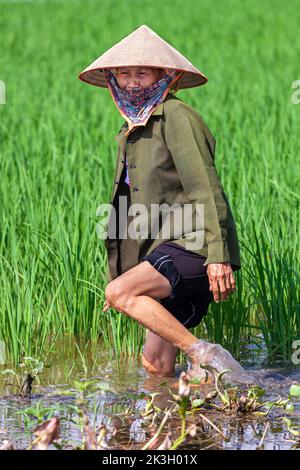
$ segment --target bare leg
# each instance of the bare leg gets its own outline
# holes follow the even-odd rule
[[[169,343],[185,352],[197,339],[194,335],[187,330],[171,313],[158,302],[155,298],[164,298],[169,296],[171,292],[171,287],[168,279],[157,271],[148,261],[144,261],[121,275],[108,284],[105,291],[105,295],[108,302],[115,309],[133,318],[154,333],[164,339]]]
[[[224,350],[220,345],[213,345],[204,341],[199,340],[178,321],[174,316],[154,298],[161,299],[169,296],[171,292],[171,287],[168,279],[157,271],[148,261],[144,261],[121,275],[108,284],[105,291],[106,301],[105,312],[109,306],[133,318],[152,332],[153,334],[165,340],[164,347],[167,348],[167,343],[183,351],[189,357],[191,364],[191,369],[205,377],[198,365],[201,363],[211,363],[219,372],[225,369],[232,369],[234,380],[245,371],[233,358],[228,351]],[[252,382],[250,376],[248,376],[248,381]],[[155,336],[151,339],[155,343]],[[149,362],[147,357],[143,357]],[[154,370],[157,368],[153,365]],[[247,380],[244,375],[243,379]]]
[[[175,375],[175,367],[176,357],[178,349],[165,340],[159,336],[150,331],[148,331],[142,357],[142,363],[145,368],[149,373],[164,377],[167,376],[171,377]]]

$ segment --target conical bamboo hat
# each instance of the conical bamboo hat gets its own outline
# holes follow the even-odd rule
[[[81,80],[96,86],[107,88],[107,84],[104,69],[111,69],[123,66],[142,66],[173,69],[184,72],[182,77],[179,79],[177,89],[191,88],[205,84],[208,80],[207,77],[196,68],[179,52],[148,27],[146,25],[142,25],[104,53],[79,74],[78,78]]]

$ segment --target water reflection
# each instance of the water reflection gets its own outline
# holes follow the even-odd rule
[[[76,379],[80,384],[92,380],[101,388],[88,397],[88,414],[91,425],[100,426],[102,422],[107,428],[107,440],[112,443],[113,449],[141,448],[144,442],[151,438],[151,430],[145,424],[143,414],[152,396],[154,407],[164,410],[172,405],[172,397],[170,393],[177,393],[178,381],[181,371],[185,369],[184,365],[176,364],[176,377],[160,378],[149,376],[141,366],[141,359],[121,357],[117,360],[111,351],[102,351],[98,344],[86,349],[84,356],[79,354],[76,348],[67,349],[63,344],[56,354],[51,357],[34,383],[31,401],[16,399],[14,395],[15,391],[12,386],[13,377],[2,376],[0,384],[0,443],[5,439],[13,440],[16,448],[25,448],[29,445],[32,430],[40,420],[57,414],[61,420],[61,439],[65,446],[81,446],[82,440],[76,407],[76,389],[73,384]],[[289,434],[282,421],[282,416],[287,415],[286,411],[280,409],[272,411],[272,419],[250,415],[233,417],[225,413],[209,412],[210,419],[221,429],[228,439],[227,443],[216,434],[212,434],[211,429],[195,415],[188,418],[189,422],[194,422],[197,426],[198,431],[196,436],[183,446],[184,448],[195,449],[255,449],[260,441],[268,420],[270,424],[264,443],[264,449],[290,449],[292,445]],[[291,383],[300,383],[300,368],[255,369],[252,365],[251,371],[263,384],[267,394],[263,401],[275,399],[279,397],[287,398]],[[292,398],[295,408],[292,415],[294,424],[300,424],[300,398]],[[194,385],[192,391],[198,390],[200,396],[205,396],[212,388],[212,383],[200,386]],[[172,422],[174,432],[179,431],[180,420]]]

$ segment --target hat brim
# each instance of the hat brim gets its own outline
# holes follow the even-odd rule
[[[85,70],[79,74],[78,78],[82,81],[90,84],[96,86],[103,88],[108,88],[107,83],[105,72],[104,69],[111,69],[116,67],[102,67],[101,69],[97,68],[93,69]],[[177,69],[170,67],[166,67],[169,69],[175,70],[179,72],[183,72],[182,77],[178,80],[178,84],[177,89],[191,88],[203,85],[208,82],[208,78],[204,75],[199,73],[195,73],[181,69]],[[158,67],[157,65],[147,65],[147,67],[156,68],[167,68],[164,66]],[[129,66],[141,66],[140,64],[134,65],[133,64]],[[119,65],[120,68],[124,65]]]

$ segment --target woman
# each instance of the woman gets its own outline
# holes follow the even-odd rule
[[[231,368],[228,378],[237,382],[255,382],[222,346],[196,339],[189,329],[200,323],[211,301],[224,301],[236,287],[233,272],[241,267],[237,235],[231,210],[214,166],[215,140],[199,114],[172,94],[177,89],[203,85],[208,79],[178,52],[146,26],[141,26],[105,53],[80,74],[79,78],[95,85],[108,87],[115,104],[126,121],[118,135],[118,160],[112,196],[112,202],[118,214],[129,216],[124,227],[118,218],[115,236],[106,238],[110,276],[105,292],[104,313],[110,306],[135,319],[148,329],[142,360],[144,366],[149,372],[162,376],[173,376],[178,347],[186,354],[190,365],[189,376],[206,376],[200,365],[206,364],[220,371]],[[163,204],[172,209],[173,219],[169,216],[162,221],[159,216],[148,215],[150,206]],[[187,228],[178,222],[184,208],[189,215]],[[141,215],[130,210],[136,203],[147,210]],[[142,225],[147,236],[137,237],[137,229]],[[121,208],[120,196],[126,196],[127,205]],[[167,238],[164,231],[166,227],[170,229]],[[116,222],[111,216],[109,226]]]

